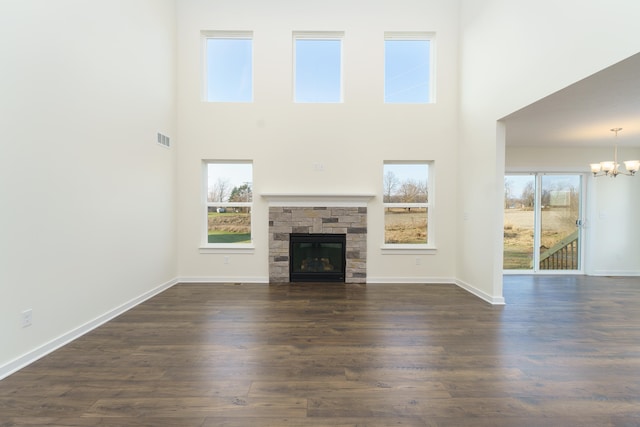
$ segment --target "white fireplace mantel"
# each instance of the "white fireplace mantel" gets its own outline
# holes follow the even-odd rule
[[[363,193],[347,193],[341,194],[319,193],[314,194],[302,193],[262,193],[261,197],[267,200],[270,206],[283,207],[366,207],[369,200],[375,198],[375,194]]]

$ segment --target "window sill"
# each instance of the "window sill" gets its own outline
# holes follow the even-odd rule
[[[204,254],[252,254],[255,250],[255,246],[252,244],[210,244],[204,245],[199,247],[199,253]]]
[[[398,244],[393,245],[389,244],[386,244],[381,247],[381,254],[384,255],[435,255],[438,249],[432,246],[424,245]]]

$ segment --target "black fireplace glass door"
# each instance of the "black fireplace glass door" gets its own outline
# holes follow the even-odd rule
[[[346,236],[341,234],[292,234],[290,248],[290,281],[344,281],[345,273],[345,248]]]

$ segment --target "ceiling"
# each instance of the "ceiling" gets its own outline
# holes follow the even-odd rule
[[[555,146],[584,147],[611,146],[615,135],[609,129],[617,127],[623,128],[618,135],[619,146],[640,147],[640,54],[635,55],[540,100],[505,117],[507,146]]]

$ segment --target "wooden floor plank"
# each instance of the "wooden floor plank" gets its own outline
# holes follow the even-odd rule
[[[208,398],[200,397],[177,397],[169,398],[147,397],[139,397],[135,399],[127,398],[119,398],[99,399],[83,416],[88,417],[115,417],[126,416],[133,417],[186,418],[191,416],[206,417],[214,416],[223,417],[245,417],[248,412],[254,417],[302,417],[307,415],[307,399],[284,397],[260,398],[237,397],[229,398],[212,397]]]
[[[0,382],[0,426],[155,426],[207,427],[272,426],[414,427],[421,426],[624,426],[640,424],[640,278],[607,278],[576,276],[509,276],[505,278],[506,306],[491,306],[453,285],[237,284],[179,284]]]

